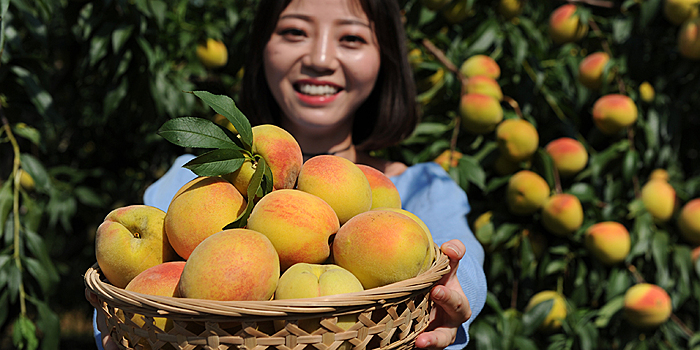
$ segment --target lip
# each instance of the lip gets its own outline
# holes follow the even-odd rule
[[[308,105],[315,106],[321,106],[333,102],[340,94],[344,90],[340,85],[330,82],[321,80],[313,79],[301,79],[296,82],[295,85],[301,84],[322,85],[326,85],[334,87],[338,89],[338,91],[336,94],[327,96],[314,96],[303,94],[298,91],[294,90],[299,100]]]

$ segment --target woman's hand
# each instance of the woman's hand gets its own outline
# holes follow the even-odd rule
[[[454,342],[459,327],[471,317],[471,311],[469,302],[459,283],[456,273],[459,261],[465,253],[466,249],[464,245],[461,241],[455,239],[444,243],[441,247],[442,252],[449,257],[451,269],[449,273],[445,275],[431,291],[430,297],[435,302],[435,306],[431,312],[428,328],[416,338],[415,344],[417,348],[434,349],[443,349]]]
[[[105,317],[102,312],[97,312],[97,319],[96,321],[98,329],[101,333],[102,339],[102,345],[104,350],[118,350],[117,344],[112,340],[108,332],[106,332],[107,328]],[[85,296],[86,298],[94,308],[101,308],[98,301],[96,294],[86,288],[85,291]]]

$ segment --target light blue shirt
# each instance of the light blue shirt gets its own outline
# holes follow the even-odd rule
[[[436,244],[440,245],[452,239],[460,239],[468,249],[458,266],[457,275],[463,290],[469,301],[472,317],[458,330],[456,341],[446,349],[455,350],[464,348],[469,340],[468,327],[481,311],[486,301],[487,285],[483,267],[484,253],[482,246],[476,239],[468,225],[466,215],[471,211],[466,194],[438,164],[430,162],[413,165],[400,175],[391,178],[400,193],[403,208],[417,215],[428,227]],[[166,211],[177,190],[197,175],[181,166],[194,158],[193,154],[179,156],[166,174],[146,189],[144,196],[144,204],[156,207]],[[98,348],[102,349],[99,332],[95,326],[95,336]]]

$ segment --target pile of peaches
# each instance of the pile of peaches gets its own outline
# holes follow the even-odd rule
[[[388,177],[374,168],[356,164],[335,155],[318,155],[304,162],[300,147],[291,134],[273,124],[253,127],[253,152],[263,157],[272,174],[274,190],[262,196],[253,196],[253,205],[245,224],[237,228],[226,228],[246,211],[249,185],[257,167],[255,158],[247,159],[237,171],[219,176],[199,176],[178,189],[166,211],[147,205],[131,205],[112,210],[96,231],[96,259],[105,278],[113,285],[134,292],[154,295],[215,300],[247,300],[296,299],[357,292],[415,277],[429,268],[435,258],[434,244],[429,230],[417,216],[401,208],[401,200],[397,189]]]

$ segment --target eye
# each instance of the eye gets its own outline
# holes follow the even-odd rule
[[[286,38],[291,39],[305,36],[305,32],[303,30],[296,28],[288,28],[280,31],[279,34],[280,35]]]
[[[365,39],[360,36],[354,35],[347,35],[342,38],[343,41],[351,43],[361,43],[365,44],[367,43]]]

